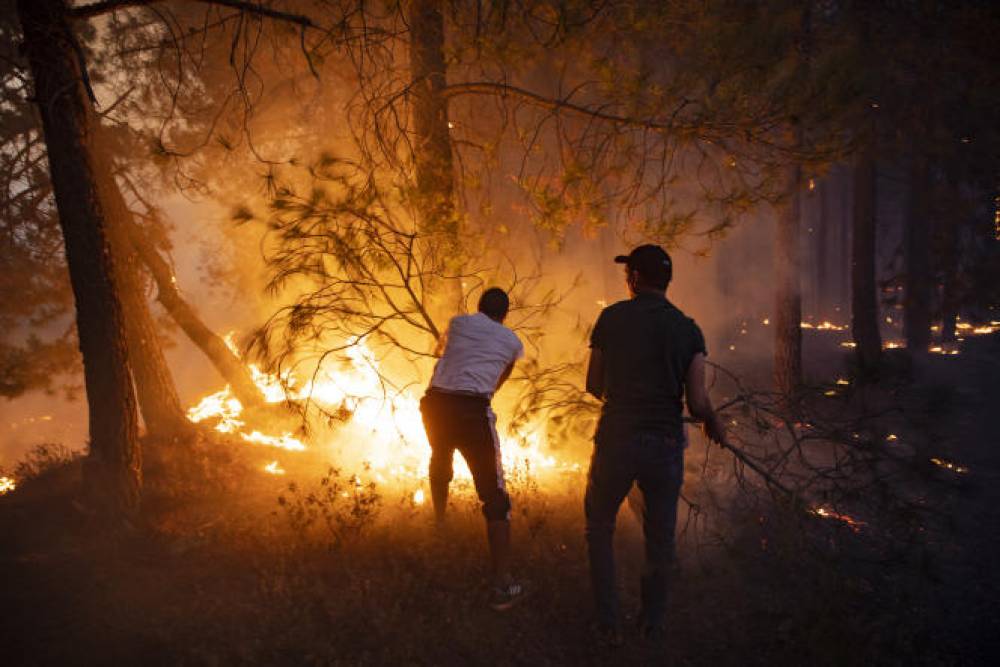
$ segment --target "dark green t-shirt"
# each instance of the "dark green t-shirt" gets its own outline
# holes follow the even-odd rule
[[[623,437],[638,432],[660,433],[679,439],[683,438],[682,414],[685,376],[695,353],[707,354],[701,329],[662,295],[642,292],[634,298],[613,304],[602,311],[591,333],[591,347],[601,350],[603,363],[605,399],[598,428],[598,436]]]

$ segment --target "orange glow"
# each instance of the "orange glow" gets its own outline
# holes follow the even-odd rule
[[[845,524],[855,532],[859,532],[861,528],[868,524],[845,514],[839,513],[826,507],[820,506],[809,511],[815,515],[825,519],[840,521]]]
[[[849,328],[847,325],[841,325],[835,324],[829,321],[824,321],[817,325],[815,325],[809,322],[804,321],[800,323],[800,327],[804,329],[813,329],[827,331],[845,331]]]
[[[386,389],[377,358],[363,340],[345,349],[348,364],[334,372],[322,372],[309,382],[300,383],[290,376],[279,378],[248,364],[253,379],[268,403],[277,404],[286,400],[309,401],[329,412],[346,414],[346,421],[333,433],[321,429],[308,440],[303,440],[286,431],[270,432],[265,429],[247,428],[241,402],[232,395],[230,387],[206,396],[187,412],[192,423],[215,418],[217,431],[237,435],[246,442],[296,452],[315,451],[337,457],[344,449],[360,463],[369,465],[377,482],[386,482],[395,479],[423,479],[428,468],[430,452],[419,408],[419,398],[406,389],[392,394]],[[541,471],[578,471],[581,465],[558,460],[544,451],[545,422],[527,425],[514,435],[500,437],[505,466],[530,468],[533,473]],[[455,476],[470,480],[471,474],[462,457],[455,457]],[[264,468],[269,474],[283,474],[284,470],[275,461]],[[226,339],[234,353],[238,353],[230,335]],[[346,448],[355,443],[362,443],[361,451]]]
[[[949,461],[938,458],[931,458],[930,461],[935,465],[953,472],[957,474],[964,474],[968,472],[968,468]]]
[[[2,476],[0,479],[0,496],[4,495],[15,490],[16,488],[16,483],[14,479],[10,477]]]
[[[283,475],[287,472],[282,468],[277,460],[275,460],[263,467],[266,472],[273,475]]]

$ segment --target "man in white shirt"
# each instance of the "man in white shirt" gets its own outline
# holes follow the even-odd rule
[[[477,314],[455,316],[449,323],[442,354],[436,365],[429,387],[421,402],[421,412],[432,451],[429,473],[432,500],[439,525],[444,519],[450,482],[453,476],[453,458],[456,448],[468,463],[487,524],[487,530],[494,580],[493,609],[504,610],[512,606],[522,597],[523,587],[512,578],[509,568],[510,548],[510,500],[505,485],[495,417],[490,404],[493,395],[510,376],[515,362],[524,355],[524,347],[515,333],[502,324],[509,310],[509,298],[503,290],[490,287],[480,298]]]

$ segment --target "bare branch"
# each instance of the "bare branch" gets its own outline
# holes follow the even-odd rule
[[[188,0],[196,3],[221,6],[260,16],[298,25],[304,28],[320,29],[313,21],[304,15],[285,12],[249,2],[238,0]],[[84,19],[92,18],[121,9],[146,6],[162,1],[160,0],[106,0],[104,1],[75,7],[70,10],[70,14],[73,18]]]

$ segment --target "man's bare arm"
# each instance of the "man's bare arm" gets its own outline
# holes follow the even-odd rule
[[[598,348],[591,348],[586,377],[586,391],[599,400],[603,400],[604,394],[604,372],[602,351]]]
[[[496,387],[495,392],[499,391],[500,389],[509,378],[516,362],[516,361],[511,361],[501,374],[498,380]]]
[[[721,445],[727,445],[725,427],[713,408],[705,384],[705,354],[697,353],[693,358],[687,372],[685,380],[685,393],[689,411],[694,418],[703,422],[703,428],[706,435],[713,441]]]
[[[448,330],[447,330],[439,336],[433,352],[433,357],[439,358],[442,356],[447,345],[448,334]]]

